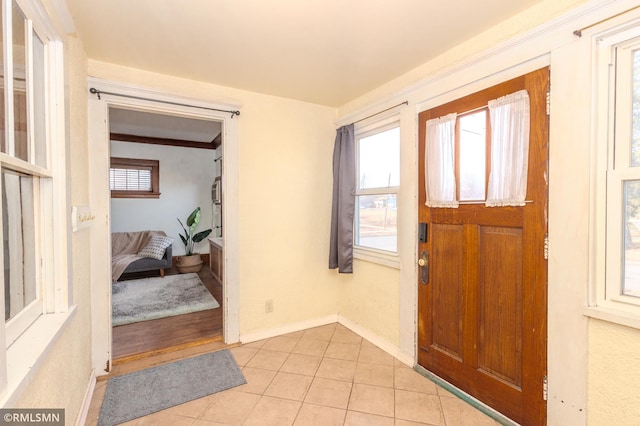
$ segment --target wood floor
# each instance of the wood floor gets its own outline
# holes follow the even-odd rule
[[[113,327],[112,338],[113,363],[114,365],[151,355],[169,351],[222,340],[222,305],[223,301],[221,285],[214,279],[208,268],[208,259],[203,255],[204,267],[198,274],[203,283],[220,304],[220,308],[170,317]],[[146,275],[131,274],[122,279],[140,278]],[[179,272],[174,268],[165,271],[167,275],[175,274]]]

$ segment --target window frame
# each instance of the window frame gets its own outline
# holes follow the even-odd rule
[[[632,81],[621,74],[621,61],[640,48],[640,18],[609,29],[593,36],[592,41],[594,106],[591,111],[595,127],[592,139],[593,167],[594,173],[591,188],[593,203],[591,209],[591,227],[594,235],[590,244],[591,273],[588,303],[584,311],[584,315],[640,329],[640,298],[623,294],[622,270],[625,214],[623,204],[624,199],[623,186],[625,181],[640,180],[640,166],[630,166],[631,143],[629,130],[624,128],[630,125]],[[625,55],[621,55],[624,49],[628,51]],[[627,80],[626,86],[622,80]]]
[[[159,190],[159,160],[142,159],[118,157],[110,157],[110,171],[114,168],[118,168],[138,170],[151,170],[151,191],[124,190],[115,190],[111,189],[111,198],[152,198],[159,199],[161,194]]]
[[[402,127],[399,113],[397,112],[389,116],[384,116],[375,120],[366,120],[360,125],[356,124],[354,135],[356,170],[355,210],[354,215],[354,237],[353,242],[354,252],[354,258],[373,262],[396,268],[400,268],[400,261],[399,257],[400,249],[399,235],[400,219],[400,213],[399,202],[401,185],[401,172],[399,177],[400,183],[398,186],[388,187],[382,187],[361,189],[359,179],[359,151],[359,141],[364,138],[368,137],[393,129],[397,128],[400,133],[398,141],[398,153],[400,164],[401,165],[400,155],[401,151]],[[361,245],[357,244],[358,230],[358,197],[369,195],[387,195],[392,193],[396,198],[396,251],[389,251]]]
[[[77,310],[71,305],[71,283],[69,279],[68,244],[68,199],[66,179],[65,109],[64,94],[64,47],[58,31],[40,2],[32,0],[14,0],[25,19],[25,50],[28,58],[25,73],[27,77],[27,160],[14,157],[14,128],[13,99],[14,93],[12,28],[13,0],[2,0],[3,53],[5,60],[4,98],[5,102],[5,152],[0,152],[0,166],[9,170],[33,176],[34,193],[36,280],[41,302],[35,310],[35,319],[24,309],[0,330],[0,357],[0,406],[12,406],[27,388],[30,381],[38,372],[44,358]],[[42,67],[38,76],[44,79],[34,84],[33,45],[36,36],[42,44],[38,65]],[[0,296],[0,304],[4,314],[4,291]],[[4,257],[4,247],[0,244],[0,256]],[[0,280],[4,281],[4,267],[0,272]],[[36,129],[35,124],[38,119],[42,129]],[[35,115],[44,112],[44,119]],[[39,102],[37,109],[33,102]],[[35,142],[34,137],[42,138]]]

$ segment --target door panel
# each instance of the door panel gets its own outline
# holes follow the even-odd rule
[[[457,208],[429,208],[425,206],[425,180],[420,179],[419,221],[428,224],[427,241],[419,244],[418,252],[428,251],[429,255],[428,284],[418,283],[418,364],[524,426],[546,424],[546,403],[543,398],[543,384],[546,373],[546,329],[547,265],[544,256],[544,242],[546,233],[548,129],[548,118],[546,114],[546,94],[548,89],[549,69],[545,68],[503,83],[450,103],[419,113],[420,161],[420,176],[424,176],[424,144],[426,121],[454,112],[461,113],[486,106],[488,101],[524,89],[529,93],[531,115],[527,204],[522,207],[485,207],[483,203],[462,204]]]
[[[451,356],[462,360],[463,341],[462,326],[459,319],[464,308],[462,301],[464,292],[462,276],[464,254],[463,250],[464,244],[463,226],[459,225],[433,224],[432,235],[434,249],[430,260],[433,265],[433,276],[438,278],[433,281],[434,310],[432,315],[433,327],[433,346],[439,350],[447,353]]]
[[[478,369],[517,387],[521,388],[521,369],[522,314],[520,300],[522,300],[522,229],[513,228],[479,227],[479,272],[478,287],[480,308],[478,318],[479,339],[478,352]]]

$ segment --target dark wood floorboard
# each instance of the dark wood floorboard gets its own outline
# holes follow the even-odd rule
[[[114,364],[120,360],[171,349],[190,346],[222,339],[222,287],[212,276],[208,268],[208,260],[198,274],[203,283],[219,303],[221,307],[209,310],[113,327],[112,338],[112,347]],[[128,279],[141,278],[140,274],[135,275],[131,274],[122,279]],[[179,272],[174,268],[165,271],[168,276]]]

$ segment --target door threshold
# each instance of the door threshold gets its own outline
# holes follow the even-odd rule
[[[223,339],[222,335],[201,339],[194,341],[187,342],[182,344],[170,346],[165,348],[156,349],[134,354],[122,356],[113,360],[113,366],[126,363],[144,358],[165,354],[170,352],[174,352],[193,347],[204,345],[209,343],[222,341]]]
[[[98,380],[106,380],[113,377],[178,360],[234,347],[239,346],[239,344],[233,344],[229,345],[225,344],[221,335],[213,338],[209,338],[157,350],[142,353],[124,357],[113,360],[111,371],[108,374],[98,377]]]
[[[520,426],[520,424],[515,422],[489,406],[463,391],[416,363],[414,370],[437,385],[441,387],[485,414],[504,426]]]

